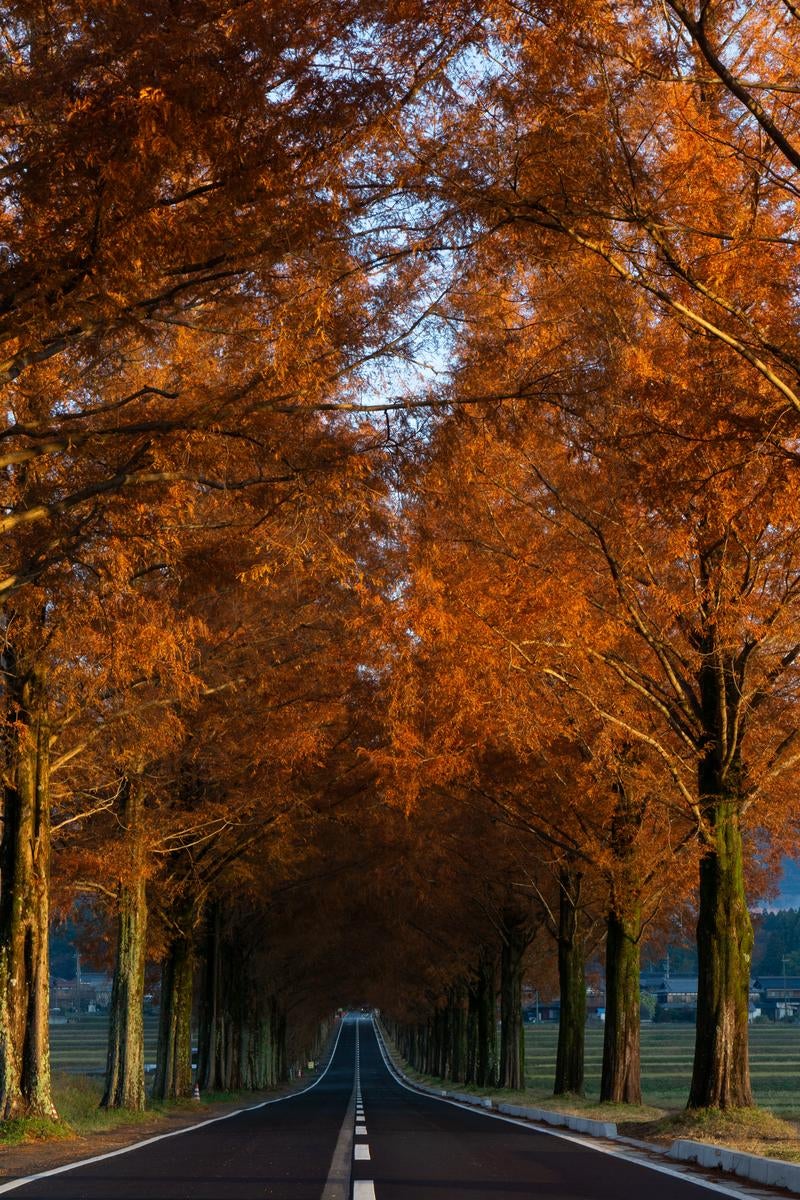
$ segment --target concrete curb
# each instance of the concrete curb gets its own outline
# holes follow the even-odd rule
[[[381,1030],[384,1045],[398,1073],[416,1090],[446,1099],[495,1111],[505,1115],[562,1128],[590,1136],[619,1141],[677,1161],[693,1163],[704,1169],[715,1169],[758,1184],[785,1189],[800,1196],[800,1164],[737,1151],[723,1146],[684,1139],[674,1140],[669,1148],[620,1136],[615,1123],[594,1120],[552,1110],[506,1104],[489,1097],[483,1097],[436,1088],[411,1080],[397,1063],[395,1054],[390,1052],[385,1032]]]
[[[704,1168],[716,1168],[755,1183],[782,1188],[798,1194],[800,1190],[800,1164],[741,1152],[726,1147],[684,1139],[677,1139],[672,1144],[666,1155],[676,1160],[695,1163]]]
[[[501,1103],[494,1106],[501,1113],[554,1126],[566,1127],[572,1131],[613,1140],[617,1138],[617,1128],[615,1123],[594,1120],[551,1110]]]

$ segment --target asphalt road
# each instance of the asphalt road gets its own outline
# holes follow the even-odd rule
[[[710,1200],[721,1193],[692,1182],[570,1141],[406,1090],[390,1073],[384,1061],[372,1026],[362,1022],[359,1027],[359,1067],[365,1134],[356,1137],[356,1157],[359,1143],[367,1145],[370,1160],[355,1160],[353,1167],[353,1200],[436,1200],[508,1200],[512,1197],[535,1197],[539,1200]]]
[[[26,1184],[9,1193],[16,1200],[190,1200],[321,1200],[354,1085],[355,1020],[344,1021],[327,1074],[310,1091],[175,1135],[152,1141],[148,1145]]]
[[[29,1200],[261,1200],[439,1200],[508,1200],[512,1197],[533,1197],[549,1200],[708,1200],[728,1189],[710,1187],[520,1125],[429,1098],[404,1087],[389,1070],[370,1019],[345,1019],[327,1074],[308,1091],[180,1134],[153,1139],[147,1144],[14,1187],[0,1185],[0,1192]],[[347,1179],[352,1164],[352,1191],[348,1194]]]

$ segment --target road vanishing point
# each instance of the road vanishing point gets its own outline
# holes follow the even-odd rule
[[[665,1165],[645,1163],[567,1135],[541,1130],[528,1124],[424,1095],[407,1086],[390,1065],[371,1017],[352,1014],[342,1020],[327,1070],[304,1091],[139,1143],[135,1146],[0,1185],[0,1193],[12,1193],[21,1200],[302,1200],[507,1200],[525,1197],[560,1200],[709,1200],[716,1196],[751,1197],[760,1193],[696,1178]]]

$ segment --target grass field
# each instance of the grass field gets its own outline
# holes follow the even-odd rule
[[[782,1116],[800,1119],[800,1025],[753,1025],[750,1038],[752,1079],[757,1103]],[[687,1024],[646,1025],[642,1026],[642,1077],[645,1102],[659,1108],[675,1109],[684,1107],[688,1093],[694,1042],[694,1027]],[[78,1074],[102,1072],[106,1062],[107,1020],[104,1016],[83,1016],[79,1022],[52,1026],[50,1031],[53,1071]],[[543,1098],[551,1094],[556,1053],[557,1025],[548,1023],[526,1027],[526,1083],[532,1093]],[[599,1091],[603,1031],[601,1025],[588,1025],[586,1033],[586,1089],[588,1098],[597,1099]],[[147,1016],[145,1020],[145,1062],[155,1063],[157,1029],[157,1017]]]
[[[105,1016],[82,1015],[79,1021],[66,1024],[58,1024],[50,1026],[51,1060],[53,1070],[57,1072],[82,1073],[92,1073],[105,1070],[107,1049],[108,1021]],[[145,1016],[145,1063],[155,1064],[158,1017]]]
[[[800,1120],[800,1025],[754,1025],[750,1032],[751,1071],[756,1103],[784,1117]],[[661,1108],[679,1108],[685,1105],[688,1094],[694,1043],[694,1025],[672,1024],[642,1025],[642,1082],[644,1103]],[[551,1095],[556,1055],[557,1025],[526,1026],[526,1083],[531,1092],[542,1096]],[[599,1093],[603,1032],[601,1025],[589,1025],[586,1031],[586,1085],[587,1097],[597,1100]]]

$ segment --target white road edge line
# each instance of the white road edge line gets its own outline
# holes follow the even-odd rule
[[[533,1131],[583,1146],[596,1152],[620,1159],[707,1189],[738,1200],[756,1200],[757,1191],[743,1192],[661,1164],[653,1163],[643,1158],[599,1145],[590,1140],[555,1130],[550,1127],[489,1111],[485,1109],[421,1091],[407,1084],[391,1062],[385,1049],[381,1033],[373,1018],[373,1028],[384,1063],[397,1084],[417,1096],[453,1106],[486,1118],[503,1121]]]
[[[370,1161],[370,1150],[368,1145],[360,1144],[356,1144],[354,1148],[354,1161]]]
[[[151,1137],[119,1149],[73,1162],[28,1176],[15,1179],[0,1185],[0,1194],[12,1191],[36,1181],[61,1174],[92,1164],[126,1154],[167,1139],[176,1137],[209,1125],[230,1119],[239,1115],[299,1097],[316,1087],[328,1073],[337,1049],[344,1024],[342,1019],[327,1066],[320,1076],[309,1086],[289,1095],[257,1103],[217,1117],[210,1118],[187,1127]]]
[[[354,1182],[353,1189],[353,1200],[376,1200],[373,1180],[359,1180]]]

